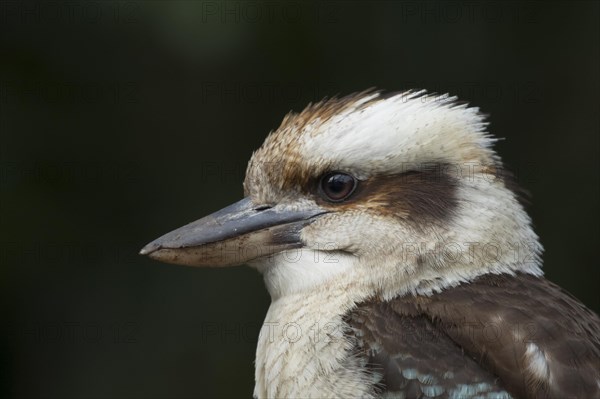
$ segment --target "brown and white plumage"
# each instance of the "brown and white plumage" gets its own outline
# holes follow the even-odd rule
[[[600,363],[600,334],[598,317],[559,287],[542,278],[524,274],[514,275],[487,275],[432,296],[400,297],[387,302],[369,301],[360,305],[348,315],[348,322],[361,336],[362,349],[369,354],[370,362],[381,369],[385,388],[390,391],[410,391],[415,395],[453,397],[451,395],[469,397],[478,395],[503,397],[499,392],[506,391],[517,397],[552,398],[592,398],[600,396],[600,387],[596,384]]]
[[[257,345],[255,397],[447,397],[451,398],[564,397],[600,397],[600,321],[596,315],[542,276],[540,256],[542,248],[492,146],[494,140],[485,131],[486,124],[478,110],[456,103],[455,98],[412,92],[383,96],[377,92],[366,92],[311,105],[299,114],[289,114],[251,158],[244,183],[246,200],[166,235],[145,247],[141,252],[167,262],[204,266],[249,263],[263,273],[272,301]],[[325,190],[328,178],[355,186],[335,201]]]

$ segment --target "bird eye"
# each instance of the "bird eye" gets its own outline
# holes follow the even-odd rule
[[[332,202],[340,202],[348,198],[354,191],[356,187],[356,179],[352,176],[344,173],[334,172],[325,175],[321,180],[320,187],[326,199]]]

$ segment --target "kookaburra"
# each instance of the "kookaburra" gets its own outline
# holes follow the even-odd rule
[[[262,273],[272,300],[257,342],[254,397],[260,398],[392,397],[403,398],[600,398],[600,318],[568,293],[543,277],[540,257],[542,246],[500,160],[479,110],[457,102],[455,98],[416,91],[392,94],[369,91],[312,104],[299,113],[290,113],[251,158],[244,183],[245,199],[169,233],[147,245],[140,253],[164,262],[197,266],[228,266],[247,263]]]

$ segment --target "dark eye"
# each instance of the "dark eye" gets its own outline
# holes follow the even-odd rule
[[[321,180],[320,185],[321,190],[325,198],[326,199],[332,202],[339,202],[348,198],[353,192],[356,186],[356,179],[352,176],[344,173],[334,172],[325,175]]]

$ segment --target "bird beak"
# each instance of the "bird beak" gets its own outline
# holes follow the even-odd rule
[[[310,209],[294,210],[279,205],[272,207],[258,207],[246,198],[205,217],[166,234],[148,244],[140,251],[140,255],[147,255],[156,260],[169,263],[192,266],[233,266],[289,249],[299,248],[303,246],[300,237],[301,229],[312,222],[316,216],[326,213],[323,209],[316,207]]]

